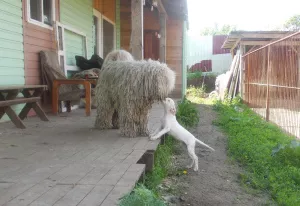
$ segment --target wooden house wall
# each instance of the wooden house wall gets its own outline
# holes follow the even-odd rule
[[[25,85],[24,59],[23,34],[22,19],[22,2],[18,0],[2,0],[0,3],[0,86],[11,85]],[[18,106],[13,106],[14,110],[19,113],[23,105],[16,105]],[[0,121],[6,121],[9,119],[5,115]]]
[[[176,20],[169,17],[167,20],[167,27],[166,31],[167,35],[166,44],[166,62],[170,68],[174,70],[176,73],[176,82],[175,89],[173,93],[174,98],[175,97],[181,97],[182,85],[182,73],[183,51],[183,22],[180,20]]]
[[[159,17],[158,11],[155,8],[152,12],[150,8],[148,8],[144,7],[144,30],[152,30],[159,31],[160,28]]]
[[[116,23],[116,0],[94,0],[93,3],[93,7],[97,10],[103,15],[113,22]]]
[[[129,47],[130,47],[131,28],[131,0],[121,0],[120,3],[120,35],[121,40],[120,44],[122,49],[124,49],[128,51],[130,51]]]

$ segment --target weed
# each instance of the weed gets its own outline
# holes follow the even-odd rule
[[[240,175],[240,179],[243,185],[251,186],[253,188],[269,192],[274,200],[280,205],[300,205],[300,143],[293,138],[282,131],[276,126],[267,122],[247,107],[241,103],[240,98],[236,98],[231,101],[219,102],[214,103],[214,108],[219,114],[218,119],[213,123],[221,128],[228,134],[228,154],[246,168],[246,173]]]

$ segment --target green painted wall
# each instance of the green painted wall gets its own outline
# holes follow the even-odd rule
[[[182,49],[183,47],[182,58],[182,90],[182,97],[184,97],[186,93],[187,85],[187,23],[185,20],[183,23],[183,42]]]
[[[116,49],[120,49],[121,48],[120,35],[121,31],[120,30],[120,0],[116,0],[116,21],[115,25],[116,29]]]
[[[22,0],[0,0],[0,86],[11,85],[25,85],[24,62],[23,34],[22,17]],[[20,112],[22,105],[14,106],[15,112]],[[6,116],[0,120],[0,123],[9,119]]]
[[[22,2],[19,0],[1,0],[0,3],[0,85],[25,84],[24,65],[24,57],[23,38],[22,15]]]
[[[93,53],[93,38],[92,40],[93,34],[93,0],[60,0],[60,20],[62,24],[67,25],[77,30],[86,34],[87,38],[87,47],[88,53],[87,58],[89,59]],[[66,32],[65,35],[66,39],[65,40],[67,59],[66,63],[69,65],[75,65],[75,55],[84,55],[83,51],[83,42],[81,37],[71,32]]]

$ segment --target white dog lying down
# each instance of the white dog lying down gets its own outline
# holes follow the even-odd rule
[[[182,141],[187,145],[188,153],[192,160],[191,164],[187,166],[189,167],[187,168],[192,168],[194,164],[194,171],[198,171],[198,158],[196,154],[195,153],[195,148],[196,142],[197,142],[202,145],[203,145],[212,150],[215,151],[214,149],[202,142],[196,138],[187,130],[178,123],[176,119],[176,107],[174,102],[171,98],[167,98],[163,101],[164,109],[164,116],[162,120],[162,124],[160,128],[156,128],[158,129],[152,134],[150,138],[151,140],[155,140],[159,138],[163,135],[167,133],[168,133],[178,140]]]

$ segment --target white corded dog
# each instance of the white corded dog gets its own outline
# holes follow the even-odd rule
[[[161,121],[162,125],[150,136],[150,140],[155,140],[159,138],[163,135],[167,133],[168,133],[178,140],[182,141],[187,145],[188,153],[192,160],[191,164],[186,167],[191,168],[194,166],[194,171],[198,171],[198,158],[196,154],[195,153],[195,148],[196,142],[197,142],[202,145],[203,145],[212,150],[215,151],[215,150],[201,141],[194,137],[194,135],[192,134],[178,123],[176,117],[176,108],[175,103],[171,98],[167,98],[163,101],[164,109],[164,116]]]

